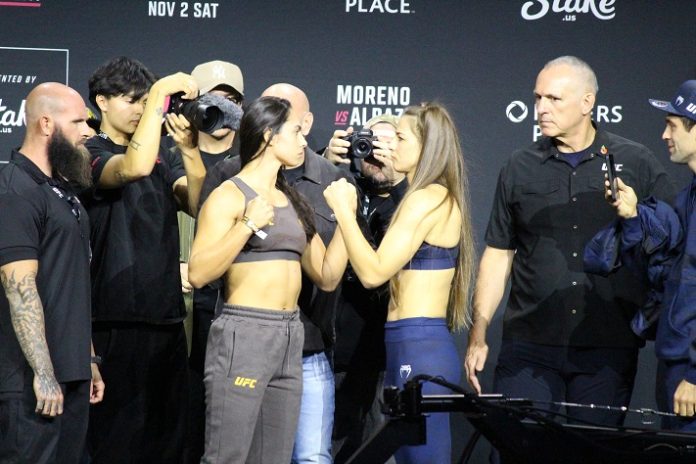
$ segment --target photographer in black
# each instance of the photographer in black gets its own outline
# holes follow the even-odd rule
[[[334,364],[336,391],[336,403],[333,439],[333,455],[336,463],[344,463],[384,421],[380,408],[380,402],[385,366],[384,329],[389,297],[388,284],[371,290],[363,287],[349,265],[342,282],[340,297],[337,302],[335,328]],[[336,130],[323,155],[335,163],[347,166],[355,178],[358,190],[358,220],[363,232],[375,249],[379,246],[393,214],[407,189],[407,182],[404,175],[393,170],[387,155],[389,151],[388,145],[396,135],[397,117],[387,114],[371,118],[360,132]],[[368,129],[372,131],[373,140],[370,141]]]
[[[178,462],[182,454],[186,428],[188,391],[187,347],[183,323],[186,313],[181,291],[177,209],[188,210],[201,186],[205,172],[189,121],[182,115],[169,112],[168,98],[179,93],[185,99],[195,99],[199,89],[192,77],[181,72],[158,79],[139,61],[126,57],[117,57],[98,67],[89,79],[90,102],[100,111],[100,133],[85,143],[91,155],[93,190],[84,192],[82,198],[90,218],[92,254],[91,266],[93,339],[95,353],[103,358],[101,372],[110,389],[104,401],[90,410],[88,446],[93,463],[130,462]],[[184,156],[178,159],[161,146],[162,120],[166,112],[165,128]]]

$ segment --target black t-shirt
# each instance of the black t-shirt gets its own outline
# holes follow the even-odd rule
[[[211,154],[200,150],[201,158],[204,165],[207,171],[213,167],[217,163],[228,157],[235,156],[235,154],[231,148],[219,154]]]
[[[207,317],[211,319],[215,311],[218,301],[218,296],[219,292],[222,287],[222,279],[220,278],[199,289],[195,290],[193,295],[194,309],[204,311],[208,313]],[[213,154],[200,150],[202,160],[207,173],[218,163],[230,157],[238,155],[236,152],[236,145],[221,153]]]
[[[593,143],[576,168],[564,161],[550,139],[544,138],[527,148],[515,152],[500,172],[494,203],[486,234],[486,242],[491,247],[516,251],[512,265],[511,288],[504,318],[503,338],[557,346],[634,347],[642,343],[630,330],[629,321],[644,301],[646,288],[635,275],[623,269],[608,278],[586,274],[583,268],[583,249],[595,233],[616,218],[616,211],[604,200],[604,174],[606,170],[604,157],[599,154],[603,145],[614,155],[619,177],[634,188],[639,199],[652,195],[665,200],[672,197],[674,190],[663,167],[645,146],[598,129]]]
[[[117,321],[142,322],[158,324],[179,322],[185,318],[185,308],[181,288],[179,265],[179,242],[176,201],[173,192],[173,183],[185,174],[180,160],[174,153],[162,147],[154,167],[150,175],[119,188],[109,189],[95,188],[82,197],[90,217],[93,253],[92,266],[92,285],[93,295],[92,314],[95,321]],[[95,136],[85,143],[92,156],[92,174],[96,185],[104,167],[112,155],[125,153],[127,147],[116,144],[105,136]]]
[[[46,339],[57,382],[65,382],[90,379],[90,340],[91,334],[89,268],[89,222],[86,212],[68,185],[58,180],[47,177],[36,165],[16,150],[12,155],[10,163],[0,168],[0,215],[2,222],[0,229],[0,266],[23,260],[38,260],[37,288],[43,307]],[[11,323],[9,305],[4,292],[0,294],[0,393],[22,391],[24,370],[30,368],[21,350]]]

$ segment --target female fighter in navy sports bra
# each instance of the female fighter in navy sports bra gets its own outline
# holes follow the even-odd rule
[[[225,279],[225,303],[222,314],[212,323],[207,347],[204,376],[206,399],[205,463],[290,462],[298,417],[301,393],[303,330],[297,307],[302,269],[322,290],[333,290],[339,283],[347,263],[347,255],[341,235],[338,231],[326,250],[314,228],[312,210],[278,173],[281,168],[299,166],[303,161],[306,144],[300,125],[302,114],[297,114],[286,100],[272,97],[263,97],[253,102],[245,111],[239,130],[242,171],[213,191],[201,209],[189,264],[189,281],[197,288],[223,275]]]
[[[410,187],[396,212],[379,248],[375,251],[363,237],[356,222],[353,207],[356,195],[354,187],[343,181],[334,182],[325,192],[326,201],[334,211],[346,244],[351,265],[365,287],[375,287],[390,280],[391,298],[385,332],[387,362],[385,384],[401,387],[408,379],[420,374],[443,377],[451,383],[460,383],[461,363],[452,337],[448,330],[457,331],[468,324],[469,295],[474,263],[474,252],[465,167],[456,130],[449,114],[442,106],[430,103],[407,109],[400,119],[392,160],[394,169],[407,175]],[[434,413],[427,418],[427,445],[402,447],[396,454],[397,463],[451,463],[449,413]],[[425,382],[422,389],[425,394],[448,393],[447,389]]]

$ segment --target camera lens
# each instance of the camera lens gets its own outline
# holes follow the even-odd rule
[[[181,98],[184,93],[178,93],[171,96],[167,112],[183,115],[197,130],[207,133],[211,133],[223,127],[224,119],[224,115],[221,109],[216,106],[203,103],[197,99],[191,100],[185,100]]]
[[[181,108],[181,114],[185,116],[193,126],[200,131],[207,133],[211,133],[221,128],[224,120],[224,116],[222,112],[218,107],[206,105],[196,100],[192,100],[183,104]]]
[[[353,153],[355,157],[360,158],[365,158],[369,156],[372,152],[372,148],[373,148],[371,140],[364,138],[359,138],[354,142],[353,147]]]

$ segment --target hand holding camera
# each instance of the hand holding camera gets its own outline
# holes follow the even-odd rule
[[[218,106],[198,97],[198,87],[194,79],[188,74],[178,72],[158,80],[152,87],[151,94],[168,96],[164,104],[164,113],[184,116],[191,124],[191,128],[207,133],[211,133],[223,127],[225,117],[222,111]]]
[[[177,72],[177,73],[166,76],[160,79],[153,84],[151,88],[150,93],[155,96],[160,95],[167,96],[171,96],[175,94],[181,94],[181,97],[188,100],[192,100],[198,96],[198,87],[194,79],[188,74],[181,72]]]
[[[350,142],[344,139],[353,132],[353,128],[350,127],[346,130],[336,130],[333,135],[324,153],[324,157],[335,164],[350,164],[350,160],[346,158],[350,147]]]
[[[377,140],[373,142],[374,149],[373,150],[373,156],[381,165],[381,171],[387,181],[393,186],[399,183],[405,178],[405,174],[395,171],[393,165],[393,142],[389,142]]]
[[[183,149],[194,149],[197,145],[197,133],[193,129],[190,122],[182,115],[171,113],[166,113],[165,118],[164,125],[168,134],[172,137],[172,139],[177,145]]]
[[[363,128],[356,133],[350,133],[343,138],[343,140],[350,143],[350,145],[347,149],[347,156],[352,158],[363,159],[373,155],[373,143],[378,139],[373,134],[372,130]]]

